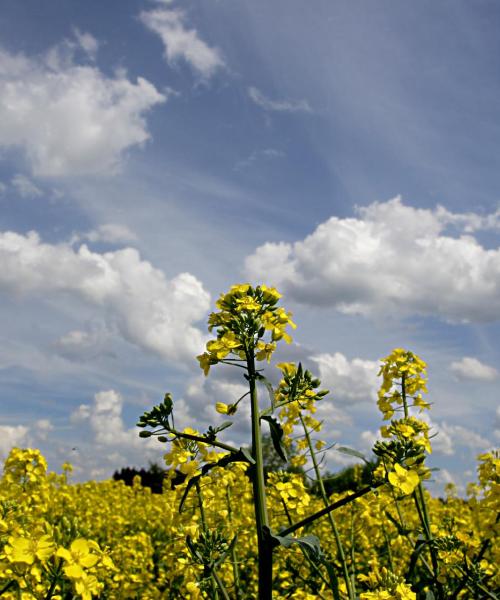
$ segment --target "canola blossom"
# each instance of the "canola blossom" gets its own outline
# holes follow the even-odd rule
[[[178,431],[174,422],[175,402],[168,392],[161,403],[139,417],[140,437],[156,437],[165,448],[166,475],[162,493],[154,494],[136,479],[131,487],[119,481],[71,483],[71,465],[63,464],[63,475],[48,472],[46,460],[37,449],[13,449],[6,460],[0,482],[0,597],[9,600],[135,599],[290,600],[426,600],[498,598],[500,589],[499,508],[500,486],[500,454],[495,451],[479,455],[477,482],[470,484],[463,499],[449,485],[445,498],[433,498],[424,486],[431,473],[425,462],[432,449],[432,432],[420,413],[431,408],[427,400],[426,363],[407,349],[396,349],[381,361],[378,404],[383,420],[368,483],[361,483],[361,469],[356,469],[353,490],[329,494],[321,464],[335,444],[321,436],[322,422],[316,418],[317,403],[330,401],[318,378],[299,363],[279,363],[280,380],[273,386],[262,370],[281,342],[290,343],[291,314],[279,305],[282,296],[272,287],[238,284],[221,296],[208,322],[213,337],[197,360],[208,377],[212,368],[239,368],[249,391],[227,404],[214,397],[214,408],[228,420],[202,431],[189,427]],[[225,441],[226,432],[242,414],[250,414],[251,439],[239,448]],[[272,450],[284,469],[264,470],[262,427],[270,431]],[[344,447],[343,451],[359,457],[361,453]],[[250,410],[237,410],[246,403]]]

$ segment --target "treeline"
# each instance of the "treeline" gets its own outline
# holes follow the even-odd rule
[[[326,471],[323,476],[323,481],[327,495],[349,491],[357,491],[371,482],[372,473],[377,465],[377,461],[349,466],[337,472],[333,473]],[[169,480],[172,488],[182,483],[186,477],[178,471],[171,480],[168,471],[155,463],[150,463],[148,468],[137,469],[133,467],[125,467],[113,474],[113,479],[117,481],[124,481],[126,485],[132,486],[135,477],[139,477],[142,486],[151,488],[152,493],[162,493],[165,480]],[[306,473],[302,467],[291,467],[289,463],[284,463],[273,450],[270,436],[264,436],[263,441],[264,466],[266,475],[272,472],[281,471],[293,473],[301,473],[304,478],[304,483],[311,492],[315,493],[315,485],[311,483]],[[294,455],[293,446],[289,453],[290,457]]]

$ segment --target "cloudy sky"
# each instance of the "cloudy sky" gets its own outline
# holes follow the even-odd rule
[[[221,291],[242,280],[277,285],[298,325],[294,345],[284,349],[279,358],[299,360],[319,374],[332,392],[319,409],[330,440],[368,452],[381,424],[375,406],[378,360],[399,345],[411,349],[428,361],[433,424],[437,485],[453,480],[460,486],[473,478],[475,456],[500,442],[499,384],[500,292],[500,61],[500,5],[493,1],[396,2],[216,0],[88,0],[3,0],[0,17],[0,452],[3,457],[12,445],[40,446],[55,470],[67,458],[76,465],[76,479],[108,477],[115,468],[159,459],[162,447],[138,439],[134,425],[140,413],[172,390],[181,422],[205,427],[215,419],[214,403],[237,398],[242,385],[239,374],[221,367],[205,380],[194,357],[204,348],[207,314]],[[240,420],[227,435],[242,444],[249,431]],[[331,468],[342,466],[345,457],[332,450],[328,458]]]

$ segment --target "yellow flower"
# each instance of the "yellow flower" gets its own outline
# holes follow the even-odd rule
[[[407,584],[401,583],[396,586],[395,592],[395,597],[398,600],[416,600],[416,595]]]
[[[100,592],[100,587],[98,581],[95,576],[83,574],[83,577],[79,578],[75,583],[75,588],[77,593],[81,596],[82,600],[91,600],[92,595],[96,595]]]
[[[221,402],[217,402],[216,405],[216,411],[221,414],[226,414],[230,416],[236,413],[237,409],[237,407],[233,404],[229,404],[229,405]]]
[[[405,469],[398,464],[395,464],[395,470],[389,473],[388,478],[392,486],[398,489],[407,495],[411,494],[420,481],[418,474],[414,471]]]
[[[214,364],[212,358],[209,353],[206,352],[196,357],[198,358],[196,359],[198,360],[203,371],[205,376],[207,376],[211,365]]]
[[[94,541],[78,538],[71,543],[69,550],[65,548],[59,548],[57,551],[57,556],[64,559],[65,562],[64,571],[67,576],[72,579],[80,579],[86,575],[84,569],[88,569],[93,567],[99,562],[100,556],[95,552],[100,552],[99,546]]]
[[[265,343],[260,340],[257,344],[257,352],[255,356],[258,361],[266,359],[269,364],[273,352],[276,350],[276,343]]]
[[[22,537],[15,538],[13,537],[9,539],[9,542],[5,549],[5,552],[9,561],[23,563],[31,565],[38,559],[44,563],[52,555],[55,550],[55,546],[49,535],[43,535],[37,539],[33,539]]]

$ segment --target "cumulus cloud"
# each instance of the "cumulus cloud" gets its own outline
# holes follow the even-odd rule
[[[49,434],[54,428],[54,427],[50,419],[45,418],[35,421],[35,432],[37,436],[40,440],[46,440]]]
[[[11,184],[14,189],[19,196],[26,199],[30,198],[32,199],[41,197],[43,194],[42,190],[34,184],[34,182],[24,175],[20,174],[16,174],[11,180]]]
[[[178,9],[161,7],[150,11],[143,11],[140,15],[141,21],[151,30],[160,36],[165,48],[164,53],[166,61],[170,64],[174,64],[180,59],[184,60],[199,74],[204,78],[209,78],[219,69],[224,66],[224,61],[219,50],[210,46],[201,39],[196,29],[188,29],[185,24],[185,13]]]
[[[379,366],[378,362],[355,358],[350,361],[341,353],[332,354],[324,353],[310,357],[318,366],[320,378],[323,386],[329,390],[335,401],[339,401],[343,404],[350,404],[354,402],[361,402],[372,401],[376,396],[378,378],[377,374]]]
[[[94,478],[109,477],[114,469],[124,466],[143,465],[149,460],[157,460],[161,457],[162,447],[155,439],[143,439],[138,436],[139,429],[135,426],[127,428],[123,419],[123,412],[124,400],[121,394],[113,389],[99,391],[95,394],[91,404],[81,404],[71,415],[71,422],[81,430],[83,426],[88,427],[92,436],[92,445],[83,444],[76,448],[77,452],[72,461],[76,463],[76,471],[79,477],[85,478],[90,477]]]
[[[123,153],[130,147],[144,144],[150,137],[144,116],[152,107],[165,101],[166,97],[156,90],[153,84],[140,77],[135,82],[129,81],[123,71],[110,78],[94,66],[75,64],[73,60],[73,45],[63,44],[41,57],[30,58],[21,54],[13,55],[0,49],[0,147],[19,147],[23,149],[34,173],[41,176],[64,176],[114,172],[118,167]],[[95,45],[91,36],[78,32],[79,43],[91,55]]]
[[[130,343],[166,359],[180,361],[191,357],[202,349],[205,337],[194,324],[204,317],[209,307],[210,298],[200,282],[190,273],[182,273],[170,280],[166,279],[164,273],[146,261],[142,260],[137,250],[129,247],[114,252],[100,253],[90,251],[84,244],[77,251],[67,244],[53,245],[43,243],[35,232],[22,235],[12,232],[0,233],[0,290],[13,294],[36,295],[69,294],[100,310],[105,323]]]
[[[312,305],[330,306],[345,314],[385,315],[406,314],[435,315],[450,321],[468,322],[472,321],[487,322],[500,318],[500,248],[486,249],[473,235],[463,234],[454,237],[446,231],[449,224],[449,212],[444,216],[442,210],[418,209],[404,205],[399,197],[389,201],[358,208],[358,216],[351,218],[333,217],[320,225],[311,235],[295,243],[265,243],[246,259],[246,271],[249,278],[255,281],[265,281],[277,286],[296,301]]]
[[[483,363],[476,358],[472,357],[464,357],[458,361],[453,361],[450,365],[450,370],[460,379],[465,380],[488,381],[493,381],[498,378],[499,374],[498,369]]]
[[[306,100],[291,100],[287,99],[281,100],[273,100],[267,97],[259,90],[255,87],[248,87],[248,94],[251,100],[266,111],[285,112],[313,112],[309,104]]]
[[[437,427],[438,433],[437,440],[439,436],[446,435],[451,439],[453,444],[459,446],[464,446],[476,452],[488,450],[491,446],[491,442],[476,432],[460,425],[450,424],[443,422]]]
[[[27,440],[28,428],[20,425],[16,426],[0,425],[0,459],[4,460],[13,447],[20,446],[26,443]]]

